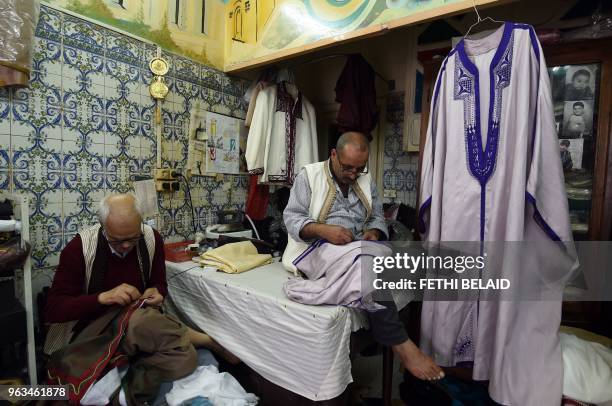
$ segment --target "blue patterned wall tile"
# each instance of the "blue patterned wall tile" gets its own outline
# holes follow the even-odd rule
[[[180,80],[175,80],[175,96],[181,96],[174,101],[175,103],[179,102],[186,102],[191,100],[200,96],[201,86],[197,84],[186,81]],[[189,104],[185,104],[184,107],[187,108]]]
[[[151,167],[154,167],[156,163],[156,148],[155,143],[147,138],[143,138],[141,141],[141,157],[144,161],[149,163]]]
[[[208,110],[212,110],[215,106],[223,104],[223,95],[221,92],[208,87],[202,87],[201,97],[204,101]]]
[[[119,98],[119,100],[108,95],[114,90],[105,87],[105,94],[107,94],[104,103],[105,126],[104,127],[105,131],[111,132],[118,134],[128,135],[127,130],[129,127],[130,118],[129,116],[130,104],[127,100]]]
[[[39,38],[35,38],[34,47],[34,51],[32,61],[32,72],[44,76],[51,74],[61,76],[62,72],[61,47],[62,43]]]
[[[125,128],[129,137],[131,138],[138,137],[141,132],[141,127],[144,123],[144,119],[141,115],[141,110],[140,103],[134,102],[129,101],[128,99],[124,99],[124,103],[122,103],[121,111],[124,112],[126,121],[125,124]]]
[[[31,257],[35,268],[57,265],[57,256],[62,247],[63,243],[62,233],[63,227],[61,215],[54,215],[59,211],[61,214],[61,204],[56,203],[52,204],[48,204],[45,211],[38,207],[30,211],[30,237],[33,245]]]
[[[35,33],[36,37],[57,41],[61,40],[62,33],[63,13],[45,6],[41,5],[39,19]]]
[[[13,183],[16,189],[24,189],[34,193],[40,194],[50,190],[55,189],[61,186],[61,141],[57,140],[51,140],[44,143],[39,139],[31,137],[25,137],[13,136],[11,140],[11,147],[12,151],[11,164],[13,168]]]
[[[32,135],[47,126],[60,124],[61,116],[61,100],[60,89],[47,87],[39,81],[31,83],[30,88],[26,89],[18,89],[13,94],[12,125],[11,130],[12,134],[21,135]]]
[[[8,133],[4,133],[0,132],[0,150],[6,150],[8,155],[8,151],[10,151],[11,141],[11,135]],[[1,165],[0,168],[2,167]]]
[[[150,107],[141,105],[139,109],[140,109],[140,131],[139,135],[149,140],[154,144],[156,141],[156,136],[155,131],[153,127],[154,114],[154,110]],[[148,143],[144,146],[148,147],[150,144]]]
[[[200,72],[200,65],[193,61],[187,58],[178,55],[174,55],[174,68],[172,76],[179,79],[193,83],[197,84],[199,82]]]
[[[222,103],[217,103],[219,104],[211,104],[211,106],[210,110],[216,113],[224,115],[231,115],[232,111],[226,104]]]
[[[68,46],[73,47],[99,55],[103,55],[105,50],[105,35],[108,31],[104,28],[70,15],[64,15],[62,30],[64,44]]]
[[[7,171],[0,169],[0,190],[4,190],[8,192],[10,183],[9,180],[9,175]],[[1,156],[3,154],[0,150],[0,155]],[[2,158],[0,157],[0,158],[1,161],[3,159]]]
[[[405,173],[405,186],[404,190],[409,191],[416,191],[416,187],[417,179],[416,172],[412,170],[406,170]]]
[[[148,67],[146,67],[141,69],[141,72],[139,78],[140,87],[140,91],[141,95],[150,97],[149,86],[153,80],[153,76]]]
[[[130,104],[128,111],[128,126],[130,137],[146,138],[148,136],[152,137],[151,128],[151,118],[148,113],[148,110],[142,108],[142,106],[138,104]]]
[[[106,77],[103,70],[101,71],[100,71],[95,70],[87,74],[87,81],[95,85],[99,85],[104,86],[106,85]]]
[[[385,202],[393,201],[405,203],[413,207],[416,205],[416,188],[417,176],[418,154],[412,153],[402,152],[403,138],[404,112],[404,106],[403,93],[400,92],[389,95],[386,105],[385,117],[387,122],[385,138],[384,163],[384,172],[383,181],[385,189],[395,189],[398,196],[394,199],[384,199]]]
[[[111,140],[110,136],[117,141],[114,143],[105,143],[104,146],[104,155],[103,155],[105,159],[114,158],[118,158],[124,154],[125,148],[125,144],[124,140],[119,137],[115,134],[109,135],[112,133],[106,133],[109,134],[107,139]]]
[[[0,94],[0,134],[11,134],[11,124],[10,105],[8,99],[3,99]]]
[[[202,82],[202,86],[212,89],[216,91],[221,92],[223,88],[223,75],[219,72],[211,68],[203,66],[201,70],[200,77]]]
[[[43,6],[35,43],[33,70],[30,89],[10,90],[0,89],[0,188],[7,189],[14,182],[15,190],[27,193],[32,200],[35,268],[46,269],[55,265],[59,251],[78,230],[94,223],[97,203],[107,192],[128,192],[135,174],[150,175],[155,164],[156,154],[155,134],[152,125],[155,103],[147,92],[151,77],[147,63],[155,51],[155,47]],[[187,130],[191,104],[196,97],[203,97],[205,109],[242,117],[246,108],[240,98],[247,82],[227,77],[221,73],[187,59],[163,52],[172,67],[166,80],[172,92],[164,105],[165,137],[169,143],[163,162],[164,166],[183,169],[187,156]],[[218,209],[241,207],[246,196],[246,177],[225,176],[225,181],[232,183],[232,193],[223,192],[223,183],[207,176],[192,180],[196,229],[200,230],[215,220],[215,214]],[[172,242],[192,236],[191,206],[180,191],[170,198],[169,208],[160,208],[160,222],[163,233]],[[13,176],[9,180],[9,166]]]
[[[92,83],[91,84],[87,86],[85,90],[93,97],[104,101],[107,97],[106,92],[107,92],[107,88],[104,84],[100,84],[92,81]],[[64,91],[70,91],[65,88],[64,87]],[[105,102],[101,104],[105,105]]]
[[[171,91],[168,95],[164,104],[166,109],[176,112],[181,112],[185,111],[186,107],[186,101],[185,97],[176,91]],[[177,85],[179,80],[174,84]]]
[[[83,198],[84,193],[80,191],[76,190],[71,190],[62,188],[62,197],[63,207],[62,209],[64,214],[67,213],[76,211],[77,204],[80,205],[82,204]]]
[[[71,154],[64,153],[63,162],[63,186],[65,191],[74,191],[81,194],[82,197],[91,192],[104,188],[104,158],[100,155],[85,151],[83,144],[77,153],[72,152]],[[64,145],[68,142],[64,141]]]
[[[51,126],[46,126],[40,129],[40,139],[44,141],[51,140],[61,140],[62,138],[62,129],[61,125],[49,125]]]
[[[108,58],[127,63],[131,65],[142,67],[142,61],[144,54],[144,50],[143,43],[135,39],[106,29],[105,37],[106,35],[106,57]]]
[[[89,156],[94,157],[100,159],[104,157],[105,151],[105,144],[99,141],[104,141],[104,133],[92,132],[87,135],[87,140],[90,141],[86,143],[86,151]],[[97,142],[93,142],[94,139]]]
[[[91,205],[82,201],[75,204],[68,204],[64,209],[63,222],[64,238],[62,242],[69,240],[69,238],[88,226],[97,223],[96,215],[97,205]]]
[[[10,143],[10,135],[6,134],[0,134],[0,190],[8,190],[10,182],[9,174],[8,170],[9,166],[11,152]]]
[[[163,49],[162,49],[161,53],[161,57],[167,61],[169,66],[169,69],[165,77],[166,80],[174,79],[175,77],[175,64],[174,62],[176,55],[167,51]],[[150,71],[149,70],[148,65],[149,61],[147,61],[146,70]]]
[[[61,75],[49,74],[48,75],[42,76],[41,82],[42,82],[44,86],[59,89],[61,89],[63,81]]]
[[[143,57],[142,61],[141,66],[144,70],[149,71],[149,64],[152,59],[157,56],[157,46],[153,44],[147,43],[143,43],[142,46]]]
[[[125,149],[126,156],[131,160],[136,160],[140,158],[140,145],[139,140],[134,138],[135,137],[128,137],[125,141],[126,144]]]
[[[243,119],[246,115],[245,106],[241,97],[226,95],[224,95],[224,105],[228,110],[228,115],[235,117],[241,118]]]
[[[111,59],[105,59],[105,74],[115,79],[122,85],[130,81],[138,82],[141,74],[141,69],[136,66],[130,65],[126,63]],[[108,87],[107,83],[104,85]]]
[[[106,75],[104,85],[104,97],[109,100],[118,100],[122,98],[121,89],[123,85],[121,81],[117,78]]]
[[[237,97],[241,97],[244,95],[243,88],[241,81],[226,75],[223,76],[222,84],[223,92]]]
[[[137,174],[143,176],[151,176],[156,165],[156,157],[155,152],[156,151],[144,148],[140,148],[140,155],[137,163],[138,167],[138,171]]]
[[[63,56],[62,65],[62,76],[67,77],[74,77],[81,80],[86,80],[90,75],[103,73],[105,66],[105,59],[102,54],[93,53],[64,43],[62,55]]]
[[[138,81],[129,81],[124,85],[125,96],[126,100],[132,103],[140,105],[141,103],[140,85]]]
[[[93,131],[104,131],[108,116],[105,107],[105,103],[103,99],[94,96],[86,92],[65,92],[63,99],[63,123],[64,127],[75,128],[84,136]]]
[[[63,98],[65,93],[78,93],[82,91],[94,91],[91,89],[98,89],[99,84],[95,84],[86,80],[80,80],[76,77],[65,76],[61,76],[62,98],[62,104],[63,102]],[[76,75],[78,76],[78,72]]]

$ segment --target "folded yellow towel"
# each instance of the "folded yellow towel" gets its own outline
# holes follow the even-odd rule
[[[272,256],[269,254],[258,254],[257,250],[253,243],[249,241],[243,241],[239,242],[227,244],[209,251],[202,254],[199,261],[201,265],[215,267],[220,270],[227,273],[241,273],[262,265],[272,263]]]

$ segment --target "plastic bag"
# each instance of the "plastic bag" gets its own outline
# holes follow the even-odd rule
[[[40,4],[38,0],[0,0],[0,42],[0,84],[7,85],[25,85],[30,74],[34,35],[38,17]]]
[[[0,244],[0,277],[4,277],[13,275],[14,271],[22,267],[29,255],[31,247],[29,243],[25,242],[25,247],[22,247],[21,242],[21,238],[18,236],[10,239]]]

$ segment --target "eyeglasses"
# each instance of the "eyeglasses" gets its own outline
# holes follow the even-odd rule
[[[368,169],[367,164],[367,162],[365,166],[361,167],[355,167],[348,165],[343,164],[340,159],[338,155],[336,155],[336,158],[340,167],[341,172],[346,173],[355,173],[358,175],[364,175],[368,173]]]
[[[125,244],[130,244],[128,245],[133,246],[137,244],[143,236],[143,234],[141,234],[137,237],[126,239],[121,240],[117,240],[109,238],[105,231],[106,230],[103,230],[103,234],[110,246],[121,246]]]

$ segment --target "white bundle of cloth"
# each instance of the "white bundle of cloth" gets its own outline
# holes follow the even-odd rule
[[[197,397],[202,397],[207,398],[210,402],[216,406],[249,406],[256,405],[258,401],[258,397],[251,393],[247,393],[233,376],[227,373],[220,373],[215,365],[199,366],[193,373],[182,379],[173,382],[172,390],[166,396],[166,401],[169,406],[177,406],[190,399]]]

